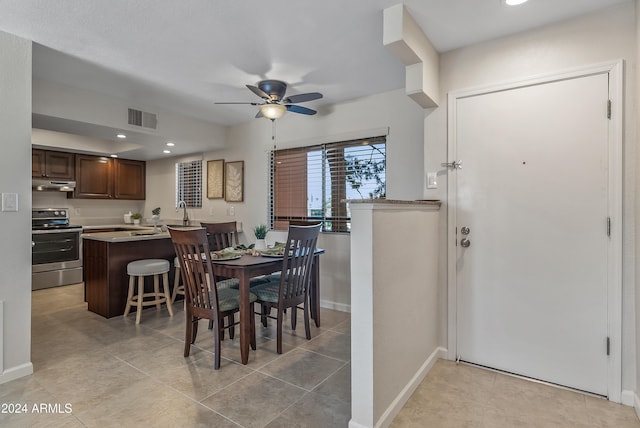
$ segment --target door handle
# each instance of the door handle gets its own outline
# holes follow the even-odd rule
[[[464,248],[466,248],[470,246],[471,244],[469,239],[468,238],[464,238],[460,241],[460,245]]]
[[[441,167],[448,168],[454,170],[458,169],[462,169],[462,161],[460,160],[456,162],[455,160],[451,162],[449,162],[441,163]]]

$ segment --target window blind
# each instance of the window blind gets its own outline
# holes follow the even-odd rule
[[[323,231],[338,232],[348,232],[350,228],[350,215],[346,200],[351,199],[378,199],[386,197],[386,136],[275,151],[271,157],[271,196],[270,203],[272,226],[277,229],[286,228],[291,221],[319,221],[323,223]]]
[[[202,208],[202,160],[183,162],[176,163],[176,207],[178,207],[180,201],[184,201],[187,207],[192,208]]]

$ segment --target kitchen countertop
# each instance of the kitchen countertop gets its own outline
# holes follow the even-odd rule
[[[149,229],[149,226],[136,225],[130,224],[124,224],[112,224],[98,225],[82,226],[83,231],[89,231],[99,229],[97,230],[104,229],[119,229],[140,230],[144,230]]]
[[[168,232],[161,232],[153,233],[153,227],[139,227],[132,230],[107,232],[84,233],[80,236],[84,239],[109,242],[119,242],[164,239],[170,239],[170,236]]]
[[[88,239],[107,242],[120,242],[137,241],[163,239],[170,239],[170,235],[168,231],[163,232],[159,230],[154,233],[152,227],[136,226],[117,225],[113,226],[95,226],[83,229],[84,233],[80,236],[84,239]],[[125,228],[130,230],[123,230],[107,232],[91,232],[91,228],[96,229],[102,229],[109,228],[111,227],[120,229]],[[199,226],[191,226],[186,228],[190,228],[199,229]],[[159,225],[157,229],[161,229]]]

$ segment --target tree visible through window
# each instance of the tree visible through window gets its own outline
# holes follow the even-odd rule
[[[290,221],[322,221],[323,231],[346,232],[350,230],[350,215],[346,200],[351,199],[378,199],[386,197],[386,137],[376,137],[366,139],[276,151],[272,156],[272,179],[271,219],[275,228],[286,228]]]

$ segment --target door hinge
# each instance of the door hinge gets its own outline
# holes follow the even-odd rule
[[[607,103],[607,118],[610,119],[611,119],[612,111],[612,104],[611,100],[608,100]]]
[[[607,337],[606,342],[606,355],[609,356],[610,354],[610,339],[611,338]]]
[[[607,236],[610,237],[611,235],[611,218],[609,217],[607,217]]]

